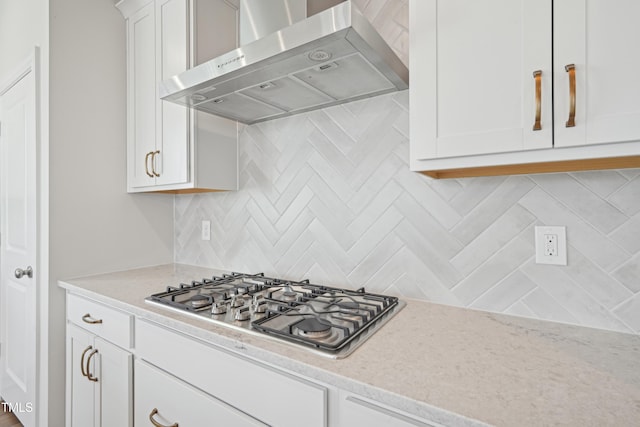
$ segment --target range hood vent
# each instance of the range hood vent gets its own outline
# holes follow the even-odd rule
[[[160,83],[159,92],[162,99],[248,124],[269,120],[408,88],[408,70],[401,61],[351,1],[348,0],[204,63]]]

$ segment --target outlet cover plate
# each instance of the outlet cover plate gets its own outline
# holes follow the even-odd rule
[[[211,225],[210,220],[203,220],[202,223],[201,234],[202,232],[201,239],[204,241],[209,241],[210,239],[211,229]]]
[[[535,226],[535,244],[536,264],[567,265],[567,254],[566,231],[566,227],[562,226]],[[545,237],[546,235],[556,236],[557,254],[555,255],[545,255],[546,242]]]

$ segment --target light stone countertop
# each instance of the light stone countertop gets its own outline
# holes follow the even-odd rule
[[[220,270],[175,264],[166,265],[66,280],[58,283],[67,291],[94,299],[250,357],[295,373],[359,394],[444,425],[460,426],[483,425],[473,420],[497,426],[640,426],[640,336],[508,316],[412,300],[384,326],[351,355],[342,360],[333,360],[290,345],[216,325],[212,323],[145,303],[144,298],[151,294],[163,291],[166,286],[221,274]]]

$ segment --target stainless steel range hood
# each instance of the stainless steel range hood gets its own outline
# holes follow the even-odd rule
[[[195,67],[160,83],[159,92],[162,99],[249,124],[273,119],[408,88],[408,70],[396,55],[351,1],[348,0]]]

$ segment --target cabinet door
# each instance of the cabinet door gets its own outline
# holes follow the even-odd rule
[[[640,57],[638,50],[640,43],[640,3],[636,0],[563,0],[554,2],[554,54],[555,145],[559,147],[640,140]],[[566,127],[570,111],[570,74],[564,67],[569,64],[575,64],[575,127]]]
[[[155,48],[155,29],[154,4],[150,3],[131,16],[127,21],[127,30],[128,106],[127,129],[128,151],[127,155],[128,169],[128,186],[132,188],[151,186],[155,184],[155,178],[151,172],[150,159],[149,153],[153,153],[156,148],[156,106],[157,102]]]
[[[94,383],[88,380],[87,376],[82,374],[86,368],[86,364],[87,358],[93,349],[93,335],[86,331],[73,325],[69,324],[67,331],[67,372],[68,390],[67,397],[69,401],[68,407],[71,413],[67,415],[68,419],[67,424],[70,427],[88,427],[93,426],[95,421],[94,416],[95,395],[94,394]],[[95,364],[89,367],[94,373]]]
[[[552,131],[551,0],[410,0],[411,35],[411,94],[410,103],[411,125],[411,157],[416,160],[548,148],[552,147]],[[536,119],[536,80],[533,73],[541,70],[540,83],[541,130],[533,130]]]
[[[98,413],[101,427],[123,427],[132,426],[133,419],[132,366],[132,355],[128,352],[98,337],[94,341],[99,362],[96,375],[99,380],[96,382],[98,397]]]
[[[215,425],[240,427],[247,426],[261,426],[265,425],[228,405],[211,397],[181,381],[143,362],[135,361],[135,426],[142,426],[151,425],[150,416],[158,423],[168,426],[178,423],[180,427],[198,427]]]
[[[339,421],[339,426],[378,426],[401,427],[443,427],[435,422],[420,420],[400,413],[366,400],[350,395],[343,395],[340,402]]]
[[[156,149],[159,153],[155,157],[155,170],[159,176],[156,180],[157,185],[162,185],[186,183],[190,178],[189,161],[189,110],[183,106],[161,100],[156,96],[157,109],[156,132],[157,130]],[[156,49],[156,66],[158,71],[157,82],[167,79],[187,69],[189,57],[189,25],[188,0],[158,0],[156,4],[156,26],[158,33]]]

